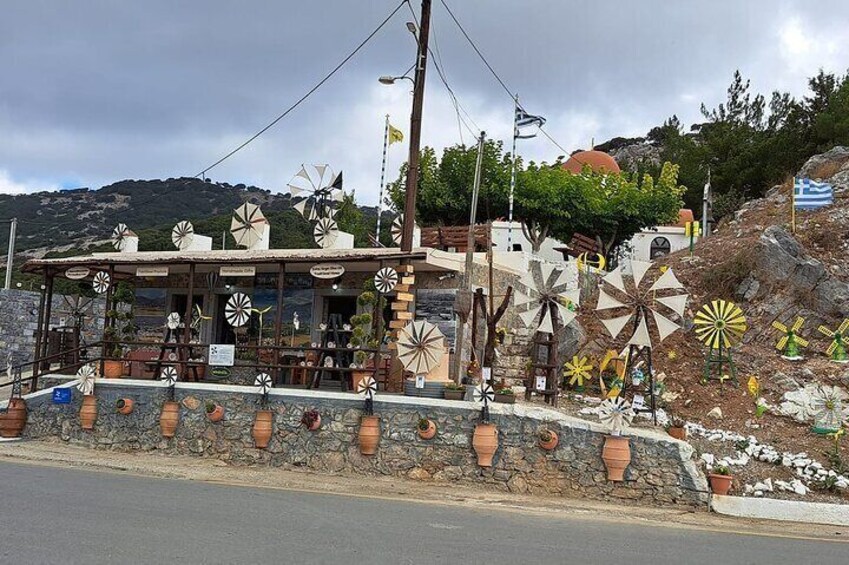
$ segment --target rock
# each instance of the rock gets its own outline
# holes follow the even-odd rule
[[[407,477],[413,480],[422,480],[420,481],[430,480],[432,477],[430,473],[426,470],[420,467],[417,467],[412,469],[407,473]]]
[[[707,466],[713,466],[715,459],[714,455],[713,455],[709,453],[703,453],[700,457],[701,460],[704,461]]]
[[[797,390],[801,388],[801,384],[795,379],[781,372],[776,372],[768,381],[768,383],[776,388],[778,392],[784,393]]]
[[[721,408],[717,406],[712,409],[707,413],[707,417],[713,418],[718,420],[723,418],[723,416]]]
[[[790,485],[793,491],[797,494],[803,496],[807,494],[809,490],[800,480],[794,479]]]
[[[525,493],[529,491],[529,486],[526,480],[519,474],[516,474],[508,480],[507,485],[510,492],[517,493]]]
[[[849,160],[849,148],[842,146],[836,146],[831,149],[821,154],[812,156],[802,167],[799,172],[798,176],[816,179],[818,170],[824,166],[833,164],[837,166],[846,165]]]
[[[200,405],[200,401],[196,397],[192,396],[186,396],[182,401],[182,405],[188,410],[196,410]]]

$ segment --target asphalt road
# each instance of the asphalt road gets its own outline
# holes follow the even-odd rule
[[[500,510],[484,510],[447,505],[221,485],[181,480],[157,479],[83,470],[0,463],[0,564],[114,564],[118,563],[241,564],[265,563],[414,564],[584,563],[665,564],[841,564],[849,564],[849,544],[841,543],[652,527],[643,525],[592,520]]]

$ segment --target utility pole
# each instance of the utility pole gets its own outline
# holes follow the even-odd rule
[[[428,45],[431,10],[431,0],[422,0],[420,22],[417,38],[418,47],[414,83],[413,101],[410,128],[410,137],[404,213],[404,222],[400,247],[402,252],[410,252],[412,247],[415,218],[417,190],[417,185],[419,174],[419,158],[421,138],[421,127],[428,49]]]
[[[5,277],[5,284],[4,288],[8,291],[11,287],[11,280],[15,246],[17,218],[12,218],[10,221],[10,230],[7,261]]]

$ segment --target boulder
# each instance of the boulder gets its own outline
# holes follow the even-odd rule
[[[797,176],[817,179],[816,174],[820,168],[833,163],[839,166],[843,164],[844,168],[849,162],[849,147],[837,146],[824,153],[812,156],[802,167]]]

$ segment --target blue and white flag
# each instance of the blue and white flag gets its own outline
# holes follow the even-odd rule
[[[833,204],[833,189],[831,185],[827,183],[816,182],[806,178],[797,178],[794,182],[794,190],[795,208],[803,210],[810,210]]]
[[[537,133],[529,134],[521,134],[521,128],[535,125],[538,127],[542,127],[546,122],[545,118],[541,116],[528,114],[524,109],[519,106],[516,106],[514,137],[518,139],[526,139],[535,137]]]

